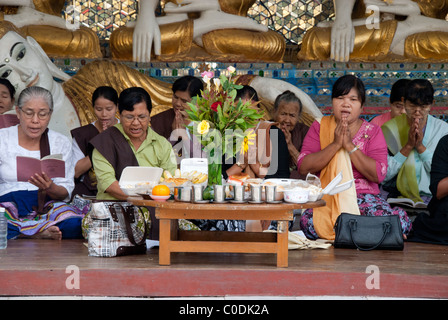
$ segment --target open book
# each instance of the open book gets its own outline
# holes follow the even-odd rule
[[[17,177],[18,181],[28,181],[30,177],[37,173],[42,174],[40,173],[45,172],[50,178],[61,177],[65,177],[65,163],[62,159],[62,154],[53,154],[40,159],[29,157],[21,156],[17,156],[16,160],[17,164]]]
[[[17,116],[14,114],[1,114],[0,117],[0,128],[4,128],[12,126],[19,124],[19,120]]]
[[[412,200],[408,198],[388,198],[387,201],[389,204],[393,204],[405,206],[413,208],[422,209],[426,209],[428,205],[423,202],[415,202]]]

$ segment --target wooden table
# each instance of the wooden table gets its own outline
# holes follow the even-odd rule
[[[128,201],[138,206],[156,207],[156,215],[160,223],[159,250],[159,265],[170,265],[171,252],[218,252],[241,253],[272,253],[277,254],[277,267],[288,267],[288,221],[293,221],[293,209],[304,209],[325,206],[324,200],[302,204],[283,203],[275,204],[236,204],[230,203],[218,204],[214,203],[200,204],[181,202],[171,200],[163,202],[151,200],[145,200],[140,197],[129,197]],[[278,220],[278,233],[260,232],[199,231],[184,231],[178,229],[178,219],[235,220]]]

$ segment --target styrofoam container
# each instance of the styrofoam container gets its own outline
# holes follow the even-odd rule
[[[283,192],[284,196],[284,200],[285,202],[296,203],[305,203],[309,201],[309,190],[302,188],[297,187],[295,188],[289,189],[285,189]]]
[[[163,172],[163,168],[151,167],[129,166],[124,169],[120,178],[119,183],[120,187],[126,195],[130,196],[137,195],[140,193],[151,193],[153,187],[158,184]]]
[[[186,173],[193,171],[195,171],[203,173],[208,174],[208,160],[205,158],[187,158],[181,160],[180,167],[181,174]]]

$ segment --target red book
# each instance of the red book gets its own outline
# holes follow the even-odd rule
[[[21,156],[17,156],[16,160],[17,162],[17,177],[18,181],[28,181],[30,177],[37,173],[40,174],[44,172],[51,178],[61,177],[65,177],[65,163],[60,153],[56,155],[50,155],[42,159],[38,159],[30,157]]]

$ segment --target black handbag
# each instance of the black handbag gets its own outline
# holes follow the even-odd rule
[[[369,216],[355,215],[347,213],[342,213],[337,219],[335,225],[335,235],[334,248],[356,248],[363,251],[367,251],[376,249],[393,250],[403,250],[404,246],[404,242],[400,220],[398,215],[378,216]]]

